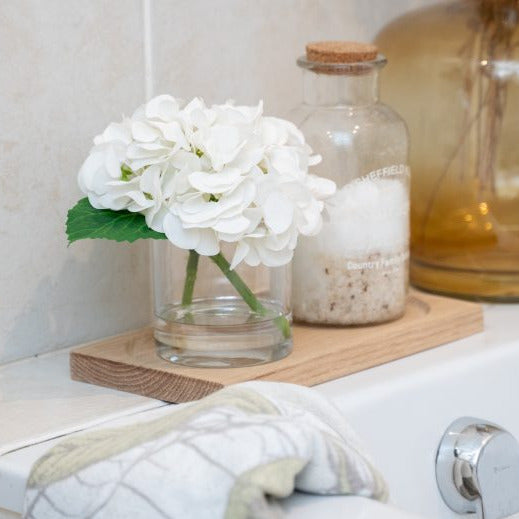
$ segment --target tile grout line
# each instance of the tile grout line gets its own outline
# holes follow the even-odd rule
[[[144,86],[145,100],[148,101],[154,95],[153,58],[152,16],[152,0],[142,0],[143,45],[144,65]],[[154,319],[154,296],[155,298],[154,287],[153,258],[153,243],[147,244],[148,268],[148,282],[150,289],[150,299],[149,320],[151,325]]]
[[[152,0],[142,0],[143,26],[143,42],[144,64],[144,88],[146,101],[152,97],[154,88],[153,67],[153,49],[152,26]]]

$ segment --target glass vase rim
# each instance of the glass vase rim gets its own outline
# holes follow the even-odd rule
[[[382,68],[387,64],[387,59],[384,54],[378,53],[375,59],[367,61],[361,61],[342,63],[321,62],[308,60],[305,55],[299,57],[296,62],[299,67],[317,73],[321,73],[331,75],[360,75],[367,74],[373,71],[377,71]]]

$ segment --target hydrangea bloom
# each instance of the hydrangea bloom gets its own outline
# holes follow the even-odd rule
[[[291,260],[299,234],[312,235],[320,231],[325,200],[335,192],[335,183],[308,173],[309,167],[318,163],[321,157],[313,155],[302,134],[292,123],[282,119],[264,116],[262,103],[252,107],[235,105],[230,102],[209,107],[198,97],[182,107],[180,102],[171,96],[161,95],[142,106],[129,118],[109,125],[103,133],[95,139],[94,146],[79,173],[79,185],[94,207],[144,213],[148,227],[165,234],[174,245],[208,256],[219,254],[221,241],[236,244],[232,267],[243,261],[250,265],[281,266]]]

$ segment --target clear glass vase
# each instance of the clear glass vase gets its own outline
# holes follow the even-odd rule
[[[376,38],[391,62],[382,80],[382,94],[404,117],[409,127],[411,139],[410,163],[413,173],[411,192],[411,282],[417,286],[431,291],[476,299],[519,302],[519,0],[456,0],[436,5],[407,14],[391,23]]]
[[[346,63],[311,62],[306,57],[298,59],[298,64],[303,70],[303,103],[288,115],[301,129],[312,148],[322,156],[322,162],[313,169],[319,175],[335,181],[338,191],[328,203],[329,217],[316,237],[300,237],[293,262],[294,270],[294,318],[305,322],[339,325],[356,325],[382,322],[398,318],[404,313],[408,286],[409,229],[409,170],[407,166],[408,139],[405,123],[391,108],[378,100],[378,75],[387,60],[375,51],[375,56],[372,60]]]
[[[232,257],[232,251],[224,248],[218,257],[199,256],[195,253],[177,248],[166,240],[154,242],[153,248],[155,315],[154,333],[158,354],[168,361],[194,367],[241,367],[278,360],[289,354],[292,348],[290,297],[291,277],[290,264],[270,269],[264,266],[252,267],[242,263],[234,270],[230,270],[226,258]]]

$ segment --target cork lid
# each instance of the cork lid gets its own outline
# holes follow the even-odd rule
[[[308,61],[323,63],[356,63],[376,60],[378,53],[378,49],[374,44],[349,41],[322,41],[320,42],[311,42],[306,45],[306,57]]]

